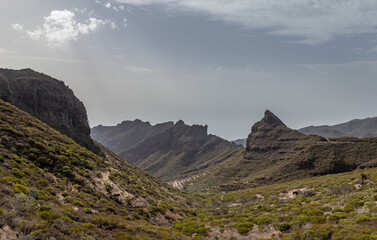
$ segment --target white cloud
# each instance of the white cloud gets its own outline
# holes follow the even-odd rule
[[[23,26],[17,23],[13,23],[15,24],[12,24],[12,28],[17,31],[22,31],[23,30]]]
[[[111,3],[109,2],[108,1],[105,5],[106,8],[111,8]]]
[[[17,26],[12,25],[13,28],[19,31],[24,31],[28,37],[34,40],[42,40],[47,42],[50,47],[63,47],[67,46],[70,42],[75,41],[82,35],[92,33],[98,31],[100,27],[105,25],[110,22],[107,20],[103,20],[95,18],[90,18],[84,23],[80,23],[76,22],[74,13],[68,10],[58,11],[60,10],[53,10],[48,17],[44,18],[45,22],[42,26],[38,26],[36,29],[29,31],[30,30],[25,31]]]
[[[331,40],[339,36],[345,35],[349,36],[367,33],[377,33],[377,0],[343,0],[341,1],[329,0],[236,0],[133,0],[117,0],[118,2],[140,6],[144,5],[161,4],[170,10],[191,11],[206,15],[212,19],[219,20],[229,23],[235,24],[248,29],[263,29],[274,35],[292,37],[295,42],[311,45],[317,45]]]
[[[123,20],[124,27],[127,27],[128,26],[127,21],[127,19],[125,17]]]
[[[110,22],[110,27],[113,31],[114,30],[118,28],[115,22]]]

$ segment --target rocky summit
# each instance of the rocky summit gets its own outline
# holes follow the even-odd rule
[[[18,70],[0,69],[0,99],[16,106],[20,109],[28,113],[46,123],[53,128],[66,135],[72,138],[77,142],[91,150],[98,153],[99,151],[90,137],[90,130],[86,110],[82,102],[74,95],[73,91],[62,82],[44,74],[28,69]]]
[[[320,136],[310,135],[306,135],[295,130],[289,128],[277,117],[269,111],[266,111],[263,119],[252,126],[243,156],[228,159],[215,167],[212,175],[205,176],[195,182],[203,189],[211,188],[226,191],[241,189],[269,184],[275,182],[281,182],[308,177],[352,171],[358,168],[372,167],[377,166],[377,138],[367,138],[363,139],[355,138],[331,138],[328,140]]]

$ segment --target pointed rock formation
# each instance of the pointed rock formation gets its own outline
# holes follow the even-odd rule
[[[262,120],[256,123],[252,126],[251,131],[247,139],[246,152],[245,158],[252,158],[254,153],[264,153],[273,150],[286,149],[290,149],[294,148],[298,151],[303,149],[307,144],[318,141],[326,141],[322,138],[317,136],[309,136],[301,133],[295,130],[288,128],[279,118],[269,111],[267,110]]]
[[[295,130],[289,128],[277,117],[269,111],[266,111],[263,119],[252,126],[251,132],[248,137],[244,157],[237,160],[232,159],[224,162],[223,166],[215,171],[213,175],[218,177],[217,183],[221,185],[220,190],[226,191],[257,186],[274,182],[313,176],[351,171],[358,167],[362,168],[364,167],[377,166],[377,138],[368,138],[364,139],[350,138],[329,139],[329,141],[322,137],[313,135],[306,135]]]

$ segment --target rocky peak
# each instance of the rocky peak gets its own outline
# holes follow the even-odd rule
[[[177,126],[181,126],[185,125],[185,124],[183,120],[178,120],[180,121],[177,121],[175,125]]]
[[[55,79],[42,73],[39,73],[30,69],[17,70],[5,69],[0,69],[0,99],[9,102],[24,111],[46,123],[60,132],[72,138],[80,144],[99,154],[99,148],[95,146],[90,136],[90,130],[86,110],[83,104],[74,94],[72,90],[61,81]]]
[[[288,128],[278,117],[268,110],[266,110],[263,118],[252,126],[251,131],[247,139],[246,148],[247,153],[258,152],[263,152],[280,149],[288,146],[286,145],[292,143],[296,140],[306,138],[307,136],[295,130]]]
[[[286,126],[278,117],[268,110],[266,110],[264,114],[264,118],[259,122],[266,124],[276,127],[277,126]]]

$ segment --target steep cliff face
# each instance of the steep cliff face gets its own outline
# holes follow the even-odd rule
[[[41,120],[60,132],[72,138],[79,143],[89,149],[98,153],[99,151],[98,147],[95,147],[90,136],[90,130],[86,110],[83,104],[64,83],[46,75],[34,71],[30,69],[16,70],[4,69],[0,69],[0,99],[9,102],[24,111]]]

